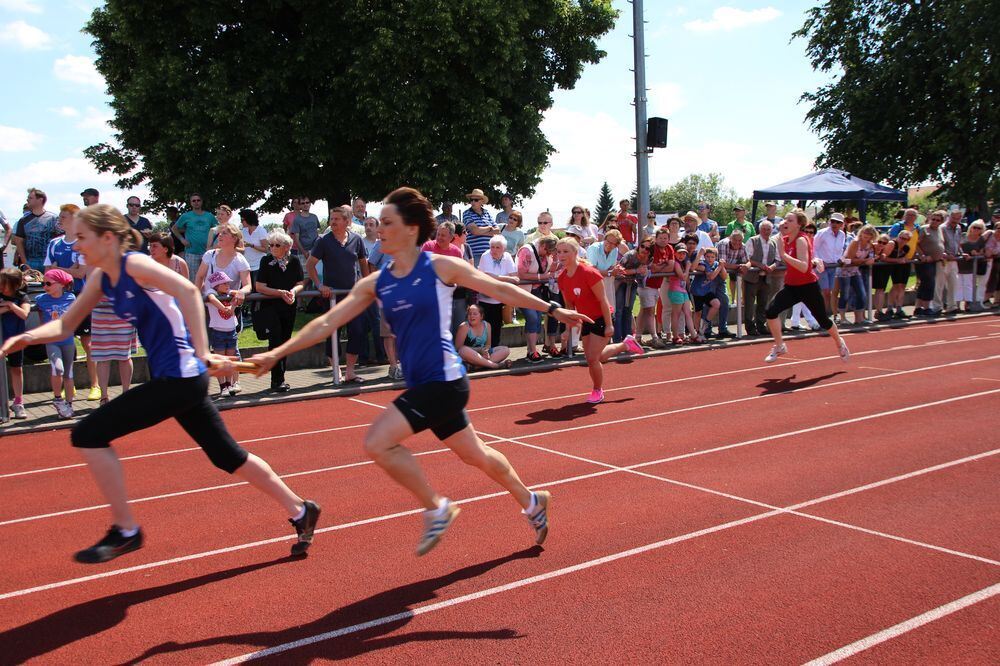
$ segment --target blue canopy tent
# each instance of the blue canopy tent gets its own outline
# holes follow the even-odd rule
[[[857,202],[861,220],[866,222],[867,205],[868,201],[907,201],[907,192],[874,183],[857,177],[841,169],[827,168],[774,186],[753,191],[752,220],[756,220],[758,200],[851,200]]]

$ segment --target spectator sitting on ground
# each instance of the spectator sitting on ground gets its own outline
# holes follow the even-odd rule
[[[510,349],[505,346],[492,344],[496,341],[494,330],[490,323],[484,320],[482,311],[477,304],[468,305],[466,321],[459,326],[455,340],[457,350],[459,355],[472,369],[481,368],[499,369],[511,367],[511,362],[509,358]]]
[[[181,275],[186,279],[189,279],[189,269],[187,264],[184,259],[175,253],[174,246],[173,235],[167,232],[154,232],[149,239],[149,251],[151,258]]]

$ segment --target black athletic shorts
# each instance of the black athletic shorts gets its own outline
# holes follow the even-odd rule
[[[606,337],[605,334],[606,324],[603,317],[597,317],[593,323],[587,323],[585,322],[581,324],[581,338],[591,334],[601,337]]]
[[[86,335],[91,335],[92,319],[91,314],[87,314],[87,315],[74,332],[74,336],[78,337]]]
[[[442,441],[464,429],[470,423],[468,415],[465,410],[469,398],[470,390],[468,378],[464,377],[451,381],[432,382],[412,387],[395,399],[393,403],[404,416],[415,433],[430,429],[438,439]]]

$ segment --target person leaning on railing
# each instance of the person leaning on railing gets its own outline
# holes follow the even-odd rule
[[[304,286],[304,271],[299,258],[291,254],[292,238],[284,232],[275,230],[268,234],[266,243],[271,253],[260,260],[256,286],[257,293],[270,297],[261,301],[258,310],[254,315],[256,330],[258,322],[267,331],[268,349],[272,350],[290,339],[294,325],[296,313],[296,297]],[[282,358],[271,368],[271,390],[280,393],[287,392],[290,387],[285,381],[286,361]]]
[[[556,236],[542,236],[534,243],[527,243],[519,251],[517,257],[518,278],[522,281],[521,287],[544,301],[552,300],[548,282],[555,277],[551,269],[557,240]],[[537,349],[538,336],[542,333],[541,312],[530,309],[522,310],[525,320],[525,334],[527,346],[527,361],[538,362],[543,359]]]

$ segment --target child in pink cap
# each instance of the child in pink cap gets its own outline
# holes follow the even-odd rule
[[[46,351],[51,367],[51,384],[54,396],[53,405],[61,418],[73,418],[72,402],[75,394],[73,371],[76,354],[74,338],[71,334],[68,338],[46,343]],[[76,299],[71,289],[73,277],[62,269],[51,269],[44,274],[42,283],[45,291],[34,300],[41,314],[42,322],[60,319]]]

